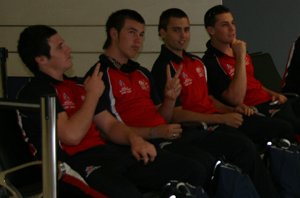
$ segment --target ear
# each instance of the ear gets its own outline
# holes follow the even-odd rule
[[[116,40],[114,39],[118,38],[118,32],[115,28],[111,28],[109,34],[110,32],[110,38],[111,36],[112,40]]]
[[[45,56],[39,56],[35,57],[35,60],[39,66],[44,65],[45,65],[46,62],[47,64],[48,58]]]
[[[166,32],[162,27],[159,31],[159,35],[163,41],[164,37],[165,39]]]
[[[215,33],[215,31],[214,27],[210,26],[209,25],[206,29],[209,35],[214,35]]]

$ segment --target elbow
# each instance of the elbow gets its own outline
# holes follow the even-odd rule
[[[230,102],[231,105],[233,106],[237,106],[241,104],[243,104],[243,99],[241,98],[233,98]]]
[[[60,141],[65,144],[71,146],[76,146],[80,144],[82,139],[82,138],[77,137],[73,136],[68,136],[66,137],[59,137]]]
[[[241,104],[243,104],[244,98],[244,96],[242,95],[236,94],[232,95],[234,94],[229,94],[228,92],[228,95],[225,91],[222,96],[225,101],[232,106],[237,106]]]

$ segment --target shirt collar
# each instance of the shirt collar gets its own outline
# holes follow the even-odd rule
[[[210,39],[206,44],[207,49],[208,50],[204,53],[208,55],[211,54],[209,55],[214,55],[218,57],[224,56],[227,54],[225,54],[216,48],[212,46],[211,41]]]
[[[121,71],[127,73],[129,73],[139,68],[140,66],[140,64],[136,62],[131,60],[130,58],[126,64],[121,65],[120,70]],[[99,57],[101,64],[105,65],[103,66],[105,67],[109,67],[114,69],[118,69],[119,68],[115,65],[117,64],[110,59],[112,58],[110,58],[104,54],[101,54]]]
[[[57,84],[63,82],[52,77],[41,71],[38,71],[35,75],[35,77],[43,81],[52,82],[50,83]],[[65,79],[69,78],[67,76],[63,75],[63,78]]]
[[[168,62],[171,61],[176,63],[177,64],[181,63],[183,60],[183,58],[177,55],[170,50],[164,45],[162,45],[161,48],[161,52],[160,54],[162,58]],[[183,51],[183,57],[187,56],[188,57],[192,58],[193,60],[193,55],[189,53],[187,53],[184,49]]]

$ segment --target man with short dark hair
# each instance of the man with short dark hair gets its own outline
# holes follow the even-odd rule
[[[258,111],[258,113],[271,119],[276,123],[284,121],[293,127],[293,137],[295,133],[300,133],[299,100],[295,99],[288,100],[287,97],[282,94],[271,90],[263,86],[254,76],[254,69],[251,58],[247,53],[246,44],[245,42],[237,38],[236,31],[236,26],[233,15],[229,9],[222,5],[218,5],[209,9],[206,13],[204,19],[206,29],[211,39],[207,43],[207,49],[203,58],[203,60],[207,68],[209,91],[219,100],[231,106],[237,106],[243,104],[255,107]],[[272,133],[278,129],[275,125],[269,131]],[[295,141],[294,137],[287,138],[292,141]]]

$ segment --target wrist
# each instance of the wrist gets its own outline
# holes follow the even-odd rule
[[[155,132],[155,127],[151,127],[150,129],[149,127],[149,137],[148,135],[149,139],[153,139],[157,138],[157,136]]]

